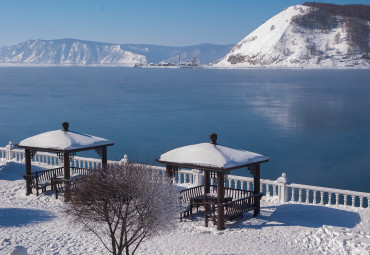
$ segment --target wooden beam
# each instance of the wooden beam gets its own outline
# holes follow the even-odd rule
[[[102,148],[102,167],[104,170],[107,166],[107,147],[105,146],[103,147]]]
[[[252,166],[258,163],[264,163],[269,161],[268,159],[243,165],[235,166],[236,167],[224,168],[209,167],[199,164],[188,164],[173,162],[163,161],[159,159],[155,160],[160,164],[178,166],[184,168],[192,169],[207,170],[219,172],[218,171],[224,172],[225,171],[229,171],[241,168]]]
[[[64,179],[65,179],[69,180],[70,178],[70,167],[69,154],[70,153],[66,152],[63,154],[64,166]]]
[[[172,178],[171,174],[172,170],[172,166],[170,165],[166,165],[166,175],[168,178]]]
[[[256,196],[256,194],[260,194],[260,165],[259,163],[255,165],[254,185],[254,192],[253,192]],[[260,201],[259,197],[255,197],[254,204],[255,207],[254,212],[254,217],[258,215],[260,212]]]
[[[205,195],[209,193],[210,193],[210,171],[206,170],[202,170],[204,171],[204,189]]]
[[[225,228],[224,205],[223,207],[225,191],[224,180],[224,173],[222,172],[217,172],[217,214],[217,230],[224,230]]]
[[[31,154],[31,150],[29,149],[25,149],[25,173],[27,177],[31,175],[31,160],[32,162]],[[28,178],[26,177],[26,194],[27,196],[31,194],[32,192],[31,182],[31,178]]]

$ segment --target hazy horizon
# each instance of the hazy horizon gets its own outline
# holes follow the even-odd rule
[[[58,2],[43,0],[28,1],[24,0],[17,0],[0,3],[0,32],[2,36],[0,40],[0,46],[11,46],[25,41],[38,39],[47,40],[70,38],[88,41],[104,42],[116,44],[151,44],[165,46],[187,46],[208,43],[222,45],[236,44],[238,42],[268,19],[290,6],[307,2],[302,0],[284,1],[277,1],[269,0],[258,2],[253,2],[238,0],[232,1],[212,0],[196,1],[192,0],[184,1],[171,1],[167,0],[157,1],[142,0],[134,1],[119,1],[115,0],[107,2],[100,0],[83,0],[77,1],[67,0]],[[330,2],[337,4],[370,4],[367,0],[338,0]]]

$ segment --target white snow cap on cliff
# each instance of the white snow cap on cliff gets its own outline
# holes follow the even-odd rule
[[[214,65],[216,67],[228,68],[251,67],[259,67],[263,66],[274,67],[335,67],[356,66],[370,67],[369,60],[364,59],[359,56],[348,56],[349,43],[346,28],[344,22],[340,21],[338,26],[327,31],[323,32],[316,30],[309,30],[301,27],[292,21],[294,16],[307,14],[313,7],[298,5],[287,8],[267,21],[247,36],[234,47],[227,55]]]

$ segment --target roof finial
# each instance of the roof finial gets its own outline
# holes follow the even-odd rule
[[[68,130],[69,126],[69,123],[68,122],[64,122],[62,123],[63,131],[70,131]]]
[[[217,145],[217,134],[215,133],[211,133],[210,136],[211,144],[216,145]]]

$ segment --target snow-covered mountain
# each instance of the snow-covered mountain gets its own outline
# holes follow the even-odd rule
[[[99,43],[69,39],[65,39],[61,40],[31,40],[9,47],[4,47],[0,48],[0,63],[34,64],[75,64],[82,65],[91,64],[134,65],[138,63],[145,64],[146,60],[145,56],[121,49],[120,45],[104,43]]]
[[[222,45],[204,44],[192,46],[180,47],[173,47],[144,44],[118,44],[104,43],[71,39],[62,39],[58,40],[30,40],[13,46],[0,48],[0,63],[25,64],[42,64],[46,65],[50,64],[75,65],[115,65],[134,66],[135,64],[160,63],[169,62],[176,63],[179,61],[188,61],[194,57],[196,57],[200,64],[206,64],[217,61],[232,49],[232,45]]]
[[[367,53],[369,48],[369,27],[370,23],[368,19],[350,17],[346,17],[338,15],[333,15],[334,11],[319,10],[313,3],[312,6],[300,5],[293,6],[286,9],[273,17],[259,27],[247,36],[241,41],[220,61],[213,66],[218,67],[235,68],[244,67],[306,67],[310,68],[325,67],[329,68],[334,67],[347,67],[351,66],[364,67],[370,67],[369,57]]]

